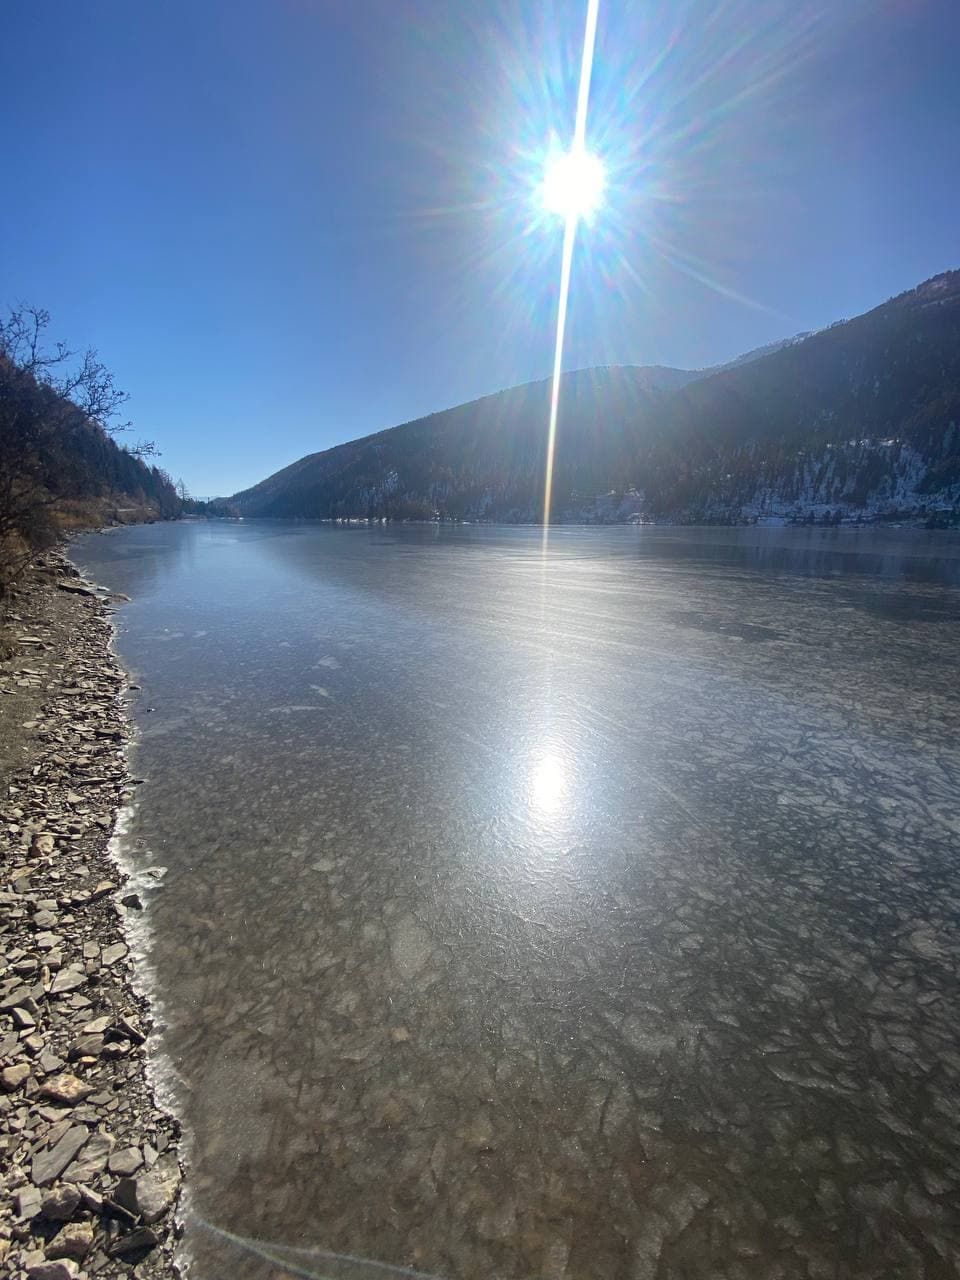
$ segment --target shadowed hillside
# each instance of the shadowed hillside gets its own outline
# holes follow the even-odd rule
[[[698,374],[668,369],[602,368],[563,375],[552,518],[564,521],[612,521],[641,518],[722,522],[765,518],[830,521],[846,516],[907,515],[956,520],[960,495],[960,289],[960,271],[943,274],[859,317],[718,370]],[[335,518],[452,518],[536,521],[540,516],[550,384],[545,381],[514,388],[302,459],[219,507],[248,516]]]
[[[63,528],[177,516],[183,506],[168,475],[143,459],[156,451],[150,442],[129,451],[114,440],[111,433],[127,429],[111,423],[126,398],[92,350],[78,358],[61,343],[45,349],[43,342],[50,316],[40,309],[22,307],[12,310],[8,320],[0,322],[0,595],[19,576],[37,550],[52,543]]]

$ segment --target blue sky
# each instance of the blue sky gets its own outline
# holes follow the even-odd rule
[[[4,194],[0,204],[0,303],[28,300],[51,310],[55,336],[95,347],[129,393],[136,434],[159,441],[163,465],[201,495],[233,492],[310,451],[550,373],[561,229],[542,215],[535,196],[545,147],[572,129],[584,3],[511,0],[168,0],[163,5],[115,0],[12,0],[5,7],[0,73],[5,95]],[[855,314],[960,261],[960,76],[960,5],[950,0],[602,0],[588,138],[608,165],[607,204],[578,242],[566,367],[619,363],[706,366],[776,338]]]

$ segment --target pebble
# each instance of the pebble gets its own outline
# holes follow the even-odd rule
[[[4,621],[46,638],[27,669],[23,657],[0,663],[0,692],[23,688],[11,725],[30,724],[23,765],[0,794],[0,918],[4,923],[0,943],[0,1273],[21,1280],[112,1280],[132,1273],[146,1280],[173,1278],[173,1212],[181,1179],[176,1122],[157,1107],[145,1075],[146,1006],[130,986],[123,923],[127,911],[143,909],[139,894],[124,890],[108,848],[118,805],[129,798],[123,743],[122,679],[109,653],[110,626],[104,607],[94,598],[60,599],[56,620],[48,603],[52,587],[36,583],[19,592],[20,615]],[[55,554],[46,559],[48,578],[74,575]],[[119,1197],[134,1209],[112,1200],[126,1180],[133,1185]]]

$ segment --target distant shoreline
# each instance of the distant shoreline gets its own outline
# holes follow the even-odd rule
[[[828,521],[803,521],[774,516],[745,520],[651,520],[587,521],[558,520],[551,523],[548,529],[609,528],[661,529],[698,528],[721,529],[805,529],[810,530],[911,528],[927,531],[960,531],[960,517],[953,518],[953,513],[922,513],[857,518],[849,517]],[[544,529],[543,522],[476,519],[423,519],[396,517],[342,517],[203,514],[178,517],[180,521],[221,521],[227,523],[251,523],[262,522],[340,526],[377,526],[404,525],[426,527],[467,527]]]

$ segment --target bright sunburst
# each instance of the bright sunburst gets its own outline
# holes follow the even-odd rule
[[[596,208],[603,191],[603,165],[586,147],[586,125],[600,0],[587,0],[587,7],[573,140],[570,150],[548,165],[543,192],[545,204],[564,217],[564,227],[546,458],[543,513],[543,555],[547,552],[551,511],[553,474],[564,341],[574,248],[578,224],[584,213]]]
[[[601,203],[604,191],[605,177],[603,165],[599,157],[579,145],[569,151],[558,155],[548,163],[543,182],[542,197],[545,209],[567,220],[589,218]]]

